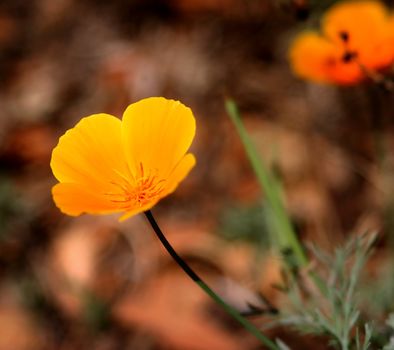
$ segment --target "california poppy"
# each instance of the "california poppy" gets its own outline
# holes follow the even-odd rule
[[[123,212],[121,220],[150,209],[162,198],[173,192],[181,181],[185,178],[195,164],[195,156],[190,153],[186,154],[193,140],[195,133],[195,120],[191,110],[180,102],[159,97],[151,97],[130,105],[125,111],[122,120],[107,114],[95,114],[81,119],[74,128],[70,129],[59,139],[59,143],[52,152],[51,167],[54,175],[59,182],[52,189],[53,200],[63,213],[74,216],[84,213],[97,214]]]
[[[150,210],[160,199],[173,192],[194,166],[196,161],[193,154],[187,153],[195,134],[195,120],[191,110],[179,102],[159,97],[151,97],[130,105],[124,113],[122,120],[107,114],[97,114],[82,118],[80,122],[61,137],[58,144],[52,152],[51,165],[52,170],[59,183],[53,187],[52,194],[55,202],[61,211],[68,215],[75,216],[85,213],[102,214],[117,212],[123,212],[122,220],[140,212],[144,212],[158,238],[174,260],[198,286],[231,316],[270,349],[277,349],[276,345],[211,289],[176,252],[159,227]]]
[[[339,3],[330,8],[321,20],[321,32],[309,31],[304,32],[295,39],[289,51],[289,56],[292,68],[295,74],[303,78],[319,82],[343,84],[355,84],[369,77],[373,77],[376,72],[389,67],[394,61],[394,32],[391,17],[386,7],[378,1],[364,0],[366,1],[350,1]]]

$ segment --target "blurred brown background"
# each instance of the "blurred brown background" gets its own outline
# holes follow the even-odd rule
[[[348,234],[381,229],[381,257],[391,249],[392,195],[393,95],[370,86],[343,88],[316,85],[298,80],[291,74],[286,56],[288,44],[297,31],[315,22],[321,12],[331,1],[312,2],[267,0],[114,0],[1,0],[0,5],[0,350],[69,349],[208,350],[259,349],[257,342],[230,320],[179,270],[161,248],[142,215],[119,224],[116,216],[68,218],[61,214],[53,204],[49,190],[55,183],[49,167],[51,151],[62,134],[82,117],[99,112],[120,116],[127,105],[147,96],[163,96],[180,100],[192,108],[197,119],[197,134],[193,147],[199,164],[173,195],[156,206],[154,212],[164,231],[176,248],[217,291],[242,311],[261,291],[277,305],[281,299],[271,285],[279,280],[279,260],[269,253],[261,193],[236,132],[225,113],[224,99],[231,96],[239,104],[245,122],[263,157],[283,179],[289,212],[301,238],[329,248],[341,243]],[[313,339],[299,338],[287,330],[275,329],[271,335],[281,335],[295,349],[318,348]],[[385,141],[385,156],[380,158],[376,151],[376,135]]]

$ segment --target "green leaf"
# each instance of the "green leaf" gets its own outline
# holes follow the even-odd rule
[[[279,251],[284,255],[290,268],[297,267],[301,267],[306,265],[308,261],[302,246],[299,241],[282,202],[282,193],[280,183],[272,171],[269,170],[262,160],[243,123],[235,101],[228,99],[225,102],[226,110],[236,129],[244,146],[247,155],[258,180],[262,191],[265,195],[265,200],[270,211],[271,223],[272,227],[271,240]]]

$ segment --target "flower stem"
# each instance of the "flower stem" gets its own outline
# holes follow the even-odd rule
[[[270,349],[278,350],[278,347],[268,338],[260,332],[260,330],[251,323],[236,310],[228,304],[213,291],[176,252],[166,238],[150,211],[146,211],[145,214],[154,231],[166,250],[175,261],[195,283],[232,317],[236,320],[253,335],[260,340],[260,342]]]

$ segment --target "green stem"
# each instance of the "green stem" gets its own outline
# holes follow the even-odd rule
[[[259,329],[252,324],[237,311],[216,294],[191,268],[176,252],[166,238],[150,211],[146,211],[145,214],[154,231],[166,250],[174,260],[195,283],[207,294],[232,317],[236,320],[246,329],[258,339],[264,345],[269,349],[278,350],[278,347],[271,340],[261,333]]]
[[[265,166],[242,121],[236,103],[229,99],[224,102],[229,116],[236,128],[251,164],[259,182],[260,186],[273,213],[273,221],[275,232],[272,238],[279,246],[280,251],[283,252],[290,250],[293,256],[297,267],[301,267],[307,265],[308,261],[302,246],[299,241],[283,205],[281,197],[281,188],[278,180],[270,170]]]

